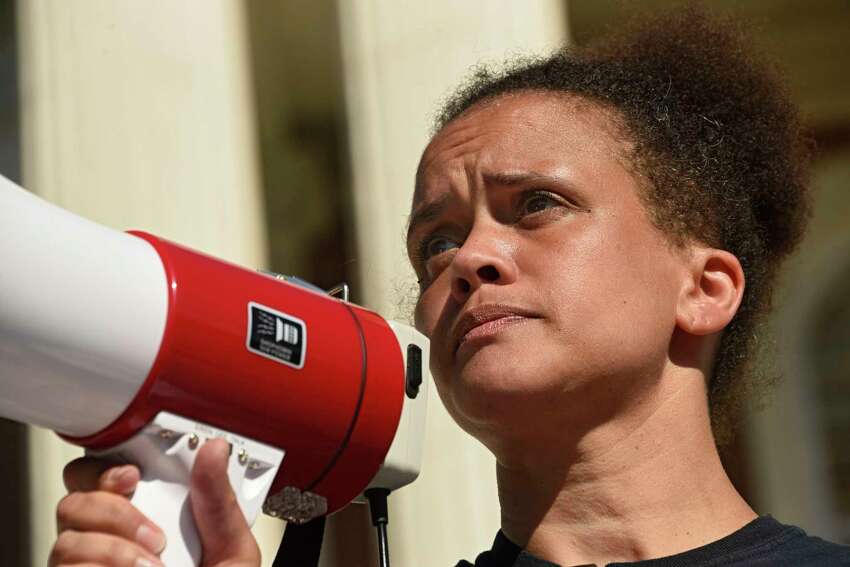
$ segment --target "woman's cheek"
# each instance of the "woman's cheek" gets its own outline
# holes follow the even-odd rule
[[[430,339],[432,338],[436,321],[430,312],[427,298],[425,296],[428,290],[423,290],[420,294],[414,312],[414,323],[416,329]]]

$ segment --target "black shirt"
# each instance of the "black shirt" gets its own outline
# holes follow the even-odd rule
[[[767,567],[815,567],[850,566],[850,546],[836,544],[808,535],[800,528],[781,524],[769,515],[756,519],[732,534],[702,547],[667,557],[627,563],[610,563],[608,567],[740,567],[746,566]],[[475,561],[474,567],[560,567],[554,563],[535,557],[512,542],[500,531],[497,535],[491,550],[481,553]],[[456,567],[473,567],[468,561],[460,561]]]

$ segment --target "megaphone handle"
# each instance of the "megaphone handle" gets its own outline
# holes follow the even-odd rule
[[[141,479],[131,499],[132,503],[165,532],[167,543],[160,557],[166,567],[198,567],[202,556],[202,550],[189,499],[189,479],[198,449],[208,438],[221,437],[232,443],[227,472],[230,482],[248,524],[253,523],[277,473],[283,454],[281,450],[162,411],[145,429],[127,441],[109,450],[95,453],[98,456],[138,465],[141,471]]]
[[[130,450],[127,460],[137,464],[143,474],[132,497],[131,501],[141,512],[162,529],[166,536],[166,546],[160,557],[166,567],[197,567],[200,563],[202,552],[200,541],[189,501],[189,477],[194,458],[193,454],[186,455],[184,450],[175,455],[151,457],[146,451],[135,452]],[[183,461],[173,466],[165,462],[172,459]],[[178,441],[186,446],[185,439]],[[162,471],[163,467],[171,470]]]

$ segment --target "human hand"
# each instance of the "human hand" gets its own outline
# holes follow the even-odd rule
[[[165,537],[159,528],[130,503],[129,498],[140,478],[139,469],[132,465],[116,466],[112,463],[84,456],[68,464],[64,471],[64,480],[69,493],[57,506],[58,538],[49,558],[49,567],[73,564],[98,565],[120,567],[149,567],[162,565],[157,556],[165,546]],[[190,482],[190,500],[203,550],[202,567],[257,567],[260,563],[260,552],[241,511],[229,483],[226,472],[229,449],[227,442],[217,439],[205,443],[198,451]]]

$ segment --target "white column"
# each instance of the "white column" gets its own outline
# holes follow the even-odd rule
[[[122,229],[144,229],[248,266],[263,266],[266,250],[250,67],[242,2],[231,0],[146,0],[142,2],[130,0],[29,0],[18,2],[23,185],[51,201],[103,224]],[[64,492],[61,479],[62,465],[82,451],[62,442],[52,432],[31,429],[30,441],[33,565],[44,566],[55,535],[54,507]],[[267,518],[257,522],[267,564],[271,563],[283,524]]]
[[[476,62],[499,61],[514,55],[547,52],[567,41],[565,3],[554,0],[527,2],[504,0],[450,1],[345,0],[338,2],[343,49],[360,271],[365,303],[388,317],[407,319],[417,288],[406,259],[403,240],[418,159],[427,142],[431,119],[441,99],[453,90]],[[390,546],[394,565],[452,565],[461,558],[473,559],[477,553],[489,547],[499,525],[493,458],[483,447],[456,428],[435,394],[430,401],[424,467],[420,480],[390,498]]]

